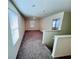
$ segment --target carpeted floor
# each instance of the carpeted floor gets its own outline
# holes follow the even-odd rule
[[[26,33],[21,45],[16,59],[52,59],[51,53],[48,48],[44,45],[42,43],[42,32],[38,31],[30,31],[26,32]]]

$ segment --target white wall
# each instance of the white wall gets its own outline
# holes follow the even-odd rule
[[[37,18],[33,19],[35,18],[31,17],[29,18],[25,18],[25,26],[26,30],[40,30],[40,20]]]
[[[61,20],[63,20],[64,12],[59,12],[61,13],[54,14],[50,16],[44,18],[40,20],[41,30],[52,30],[52,20],[57,18],[61,18]]]
[[[42,30],[44,34],[43,35],[43,39],[42,43],[45,44],[46,44],[50,47],[52,47],[54,41],[53,38],[54,40],[54,35],[68,34],[71,34],[71,16],[69,12],[60,12],[60,13],[52,15],[52,16],[47,17],[43,19],[42,19],[40,24],[41,26],[41,30]],[[57,18],[61,17],[59,18],[61,18],[62,22],[61,30],[57,31],[53,31],[52,29],[52,25],[51,22],[52,24],[52,19]]]
[[[54,44],[52,54],[53,57],[58,57],[67,56],[71,55],[71,36],[69,35],[56,35],[54,40]]]
[[[8,42],[9,50],[8,48],[9,54],[8,55],[9,59],[16,59],[17,54],[22,40],[24,33],[25,30],[24,25],[24,21],[20,14],[19,13],[13,5],[9,2],[9,7],[7,7],[17,13],[19,18],[18,21],[19,33],[19,38],[16,43],[17,44],[13,45],[12,38],[11,34],[10,23],[8,24],[9,26],[8,30],[9,34],[8,38]],[[9,16],[9,15],[8,14],[8,16]]]

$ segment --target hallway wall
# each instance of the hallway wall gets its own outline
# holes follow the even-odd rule
[[[70,12],[64,12],[64,11],[63,12],[60,12],[56,14],[54,14],[49,16],[41,19],[35,18],[34,20],[33,17],[30,18],[28,18],[27,17],[25,18],[25,30],[40,30],[43,31],[43,43],[46,43],[47,45],[51,47],[53,43],[53,38],[54,38],[54,35],[60,35],[60,34],[70,34],[71,33],[71,15]],[[61,30],[58,31],[52,31],[52,21],[53,19],[60,18],[61,20],[63,20],[61,21],[62,23],[61,24],[64,24],[61,26]],[[32,27],[31,27],[32,24]],[[63,21],[63,22],[62,21]]]
[[[43,19],[42,21],[45,21],[45,22],[44,22],[40,25],[44,26],[44,25],[43,24],[47,22],[47,20],[46,22],[45,19],[48,20],[50,20],[53,16],[54,18],[57,17],[55,18],[60,17],[63,19],[61,30],[57,31],[54,31],[49,28],[51,27],[50,24],[51,22],[47,24],[45,25],[45,27],[41,28],[44,29],[43,34],[44,32],[43,37],[43,43],[48,45],[50,47],[54,46],[53,45],[54,40],[53,40],[55,35],[66,35],[71,34],[71,13],[67,12],[63,12],[65,13],[61,13],[53,15],[49,17]],[[49,26],[47,28],[46,26],[46,25]]]
[[[25,28],[24,24],[25,26],[24,21],[24,20],[21,16],[19,12],[17,10],[11,3],[9,0],[9,7],[8,8],[15,12],[18,16],[19,20],[18,18],[18,27],[19,35],[19,39],[17,39],[17,41],[14,45],[13,43],[12,34],[11,36],[11,31],[10,22],[7,23],[9,23],[8,26],[8,34],[9,32],[8,39],[8,59],[16,59],[17,54],[22,40],[24,34]],[[11,20],[10,18],[9,20]],[[9,15],[8,16],[9,18]]]
[[[33,19],[33,17],[29,18],[26,18],[25,16],[25,30],[40,30],[40,20],[37,18]]]
[[[40,20],[41,30],[52,30],[52,20],[58,18],[60,18],[62,21],[64,14],[64,12],[59,12],[59,13],[51,15]]]

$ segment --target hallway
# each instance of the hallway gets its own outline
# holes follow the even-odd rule
[[[51,53],[45,45],[42,45],[42,37],[43,33],[39,31],[26,31],[22,42],[20,48],[16,59],[52,59],[51,54]]]

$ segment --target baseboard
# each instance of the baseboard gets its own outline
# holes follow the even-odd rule
[[[55,57],[52,58],[56,59],[63,59],[70,58],[71,59],[71,55],[67,55],[67,56]]]

